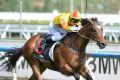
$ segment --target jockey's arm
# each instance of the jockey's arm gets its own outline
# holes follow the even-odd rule
[[[67,22],[62,19],[61,21],[61,25],[64,30],[69,31],[78,31],[80,28],[80,22],[75,25],[77,26],[69,26],[68,23],[69,22]]]
[[[78,31],[80,28],[80,26],[70,26],[66,23],[63,23],[62,26],[62,28],[66,30],[67,31]]]

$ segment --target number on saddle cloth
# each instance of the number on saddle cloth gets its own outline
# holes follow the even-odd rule
[[[44,54],[46,51],[47,50],[52,46],[54,42],[53,40],[52,42],[51,35],[45,35],[47,36],[43,36],[42,39],[41,37],[37,45],[37,49],[38,48],[36,52],[38,53],[36,54]],[[47,52],[48,52],[49,51],[47,51]]]
[[[42,44],[41,43],[43,38],[40,38],[38,41],[34,50],[35,54],[36,54],[40,55],[44,53],[43,49],[42,48]]]

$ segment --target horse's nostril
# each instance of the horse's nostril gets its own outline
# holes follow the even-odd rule
[[[97,41],[97,44],[101,50],[102,49],[105,48],[106,44],[104,43],[99,42],[101,41]]]

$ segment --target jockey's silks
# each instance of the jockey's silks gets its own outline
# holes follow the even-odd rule
[[[68,31],[69,27],[73,27],[74,26],[70,24],[70,13],[64,13],[60,15],[59,15],[54,18],[53,22],[57,28],[58,27],[62,28],[67,31]],[[78,22],[77,25],[80,26],[80,22]]]

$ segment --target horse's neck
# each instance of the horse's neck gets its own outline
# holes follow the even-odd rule
[[[83,52],[84,53],[86,49],[87,43],[88,45],[89,40],[83,37],[81,37],[75,42],[79,43],[77,45],[79,52]]]
[[[79,44],[78,43],[79,52],[85,52],[86,47],[89,41],[90,40],[86,37],[89,37],[90,33],[89,31],[91,31],[89,29],[90,23],[86,22],[84,26],[83,25],[83,29],[81,29],[78,33],[80,34],[79,37],[81,38],[78,38],[78,42]],[[85,36],[81,36],[82,33],[82,35],[83,35]]]
[[[73,35],[68,35],[64,41],[64,43],[65,43],[70,46],[72,46],[72,48],[76,49],[80,52],[85,52],[86,47],[89,41],[88,39],[82,37],[76,33],[71,34]]]

